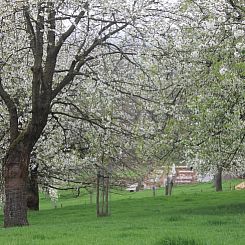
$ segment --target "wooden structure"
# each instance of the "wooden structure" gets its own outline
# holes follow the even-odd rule
[[[152,189],[154,187],[163,187],[164,185],[165,180],[166,176],[163,169],[156,169],[154,170],[144,178],[144,184],[143,182],[144,188],[145,189]]]
[[[186,166],[177,166],[175,167],[176,171],[176,174],[174,178],[174,183],[177,184],[181,184],[196,183],[197,181],[197,175],[196,171],[195,171],[190,168]]]
[[[173,183],[176,184],[181,184],[196,183],[197,181],[197,175],[196,171],[193,170],[186,166],[175,166],[175,174],[170,176],[173,178]],[[166,172],[163,167],[162,168],[156,169],[146,176],[144,180],[144,189],[151,189],[154,187],[164,187],[166,183],[168,177]]]
[[[109,214],[109,187],[110,175],[104,170],[100,170],[102,169],[98,170],[97,176],[96,197],[97,217],[106,216],[110,215]]]

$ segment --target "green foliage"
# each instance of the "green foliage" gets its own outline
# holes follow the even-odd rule
[[[236,63],[234,66],[234,67],[239,75],[244,78],[245,76],[245,62],[238,62],[240,63]]]
[[[190,0],[187,0],[183,1],[180,7],[180,11],[183,12],[187,11],[190,6],[192,3],[192,1]]]

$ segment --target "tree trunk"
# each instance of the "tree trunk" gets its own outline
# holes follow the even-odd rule
[[[89,190],[90,201],[90,205],[94,204],[93,203],[93,190],[91,190],[90,192]]]
[[[101,199],[101,211],[100,215],[103,216],[104,216],[104,212],[105,198],[105,185],[104,176],[104,172],[102,178],[102,179],[101,183],[102,181],[101,192],[101,196],[102,194]]]
[[[172,195],[173,183],[172,179],[171,179],[168,185],[170,186],[168,188],[169,192],[170,193],[168,193],[170,197]]]
[[[165,183],[165,195],[167,196],[169,192],[168,187],[169,187],[168,183]]]
[[[96,207],[97,217],[101,216],[100,215],[100,201],[99,203],[100,199],[99,197],[100,193],[100,173],[98,172],[97,176],[96,191]]]
[[[105,206],[106,204],[105,216],[108,216],[109,214],[109,176],[107,176],[106,179],[106,187],[105,185],[106,190],[105,195],[106,195],[105,198]]]
[[[170,193],[170,178],[168,175],[166,180],[165,187],[165,195],[169,195]]]
[[[30,152],[26,149],[20,143],[18,145],[11,149],[5,159],[3,175],[5,184],[5,195],[4,218],[4,227],[21,226],[28,225],[27,214],[27,191],[28,171],[30,155]]]
[[[156,186],[154,184],[152,188],[153,193],[153,197],[157,196],[156,195]]]
[[[39,198],[38,181],[38,165],[34,165],[30,171],[30,174],[28,184],[27,205],[28,209],[38,211],[39,209]]]
[[[220,191],[222,191],[222,168],[220,167],[219,169],[218,167],[218,171],[216,175],[215,176],[215,187],[217,192]]]
[[[165,195],[171,196],[172,192],[173,184],[173,178],[168,176],[165,184]]]
[[[103,174],[100,174],[100,172],[98,172],[97,177],[97,184],[96,203],[97,217],[109,216],[109,176],[104,176],[104,172]]]

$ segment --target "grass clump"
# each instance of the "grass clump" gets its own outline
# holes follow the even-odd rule
[[[184,238],[180,237],[176,237],[174,238],[165,238],[156,243],[155,245],[202,245],[202,243],[192,238]]]

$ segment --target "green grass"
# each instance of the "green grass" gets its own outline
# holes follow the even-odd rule
[[[62,194],[58,204],[58,208],[54,209],[52,203],[41,195],[40,212],[29,212],[30,227],[11,228],[5,229],[0,227],[0,245],[18,245],[16,244],[31,245],[74,245],[80,244],[89,245],[118,245],[122,244],[133,245],[216,245],[245,245],[245,191],[239,191],[229,190],[230,182],[224,183],[224,191],[220,193],[213,192],[212,183],[205,184],[182,186],[175,187],[173,191],[173,196],[169,197],[163,196],[163,190],[157,190],[157,196],[154,198],[151,191],[144,191],[136,193],[128,193],[116,191],[111,196],[110,206],[111,212],[111,217],[97,218],[95,214],[95,204],[89,204],[89,198],[84,192],[80,198],[73,198],[71,194]],[[0,215],[1,224],[4,216]],[[232,187],[235,183],[236,182],[232,182]]]

